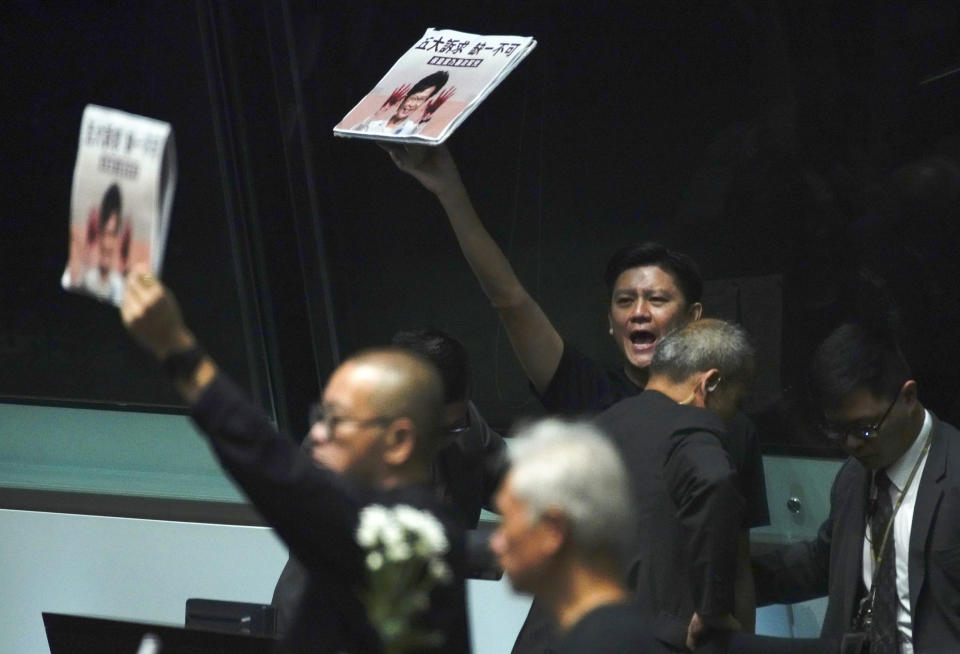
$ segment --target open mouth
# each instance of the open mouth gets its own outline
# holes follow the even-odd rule
[[[656,335],[649,331],[643,330],[637,330],[630,332],[629,339],[634,347],[634,349],[638,349],[640,350],[647,349],[653,346],[656,340]]]

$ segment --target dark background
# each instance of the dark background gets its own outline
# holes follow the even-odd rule
[[[397,329],[433,325],[456,334],[472,353],[477,405],[501,429],[537,408],[498,321],[463,260],[437,201],[369,142],[333,138],[331,129],[428,26],[480,33],[533,35],[539,46],[460,128],[449,143],[482,218],[568,343],[614,365],[618,358],[606,335],[607,293],[600,276],[608,254],[628,242],[655,238],[695,256],[720,301],[707,311],[744,321],[761,343],[769,373],[754,405],[768,450],[825,451],[795,420],[803,367],[814,345],[843,318],[864,317],[899,330],[926,403],[949,420],[958,421],[956,236],[960,175],[953,160],[960,148],[958,8],[953,2],[718,1],[714,2],[472,3],[198,2],[7,3],[0,11],[0,44],[7,56],[2,93],[6,129],[0,150],[5,166],[0,254],[6,272],[0,300],[0,394],[10,400],[176,409],[177,402],[152,363],[125,339],[114,310],[58,289],[66,255],[70,181],[82,108],[88,101],[170,121],[176,130],[180,175],[164,272],[202,342],[284,427],[302,434],[305,408],[339,359],[362,346],[385,343]],[[756,299],[756,281],[779,292]]]

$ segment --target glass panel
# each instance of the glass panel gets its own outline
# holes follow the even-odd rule
[[[185,416],[86,409],[0,404],[0,487],[102,494],[117,494],[141,497],[229,502],[240,502],[244,499],[223,473],[204,440]]]

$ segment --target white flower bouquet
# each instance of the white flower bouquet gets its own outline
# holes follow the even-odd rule
[[[392,508],[379,505],[369,505],[361,511],[355,539],[365,553],[367,585],[363,595],[369,620],[381,639],[384,654],[399,654],[440,646],[445,634],[413,628],[413,621],[429,608],[429,593],[438,585],[452,582],[452,572],[443,557],[450,547],[441,524],[432,514],[406,505],[398,505]]]

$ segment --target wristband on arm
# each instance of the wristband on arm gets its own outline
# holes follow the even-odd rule
[[[197,343],[187,349],[176,351],[169,354],[162,360],[161,366],[164,373],[171,381],[186,381],[193,375],[200,363],[207,354]]]

